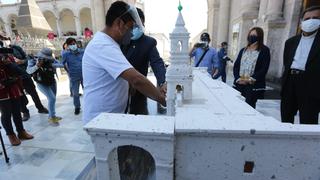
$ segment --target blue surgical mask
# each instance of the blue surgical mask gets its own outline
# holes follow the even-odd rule
[[[77,45],[69,45],[69,49],[72,51],[76,51],[78,49]]]
[[[140,38],[143,34],[143,31],[138,27],[134,27],[132,31],[132,35],[133,35],[131,38],[131,40],[136,40]]]

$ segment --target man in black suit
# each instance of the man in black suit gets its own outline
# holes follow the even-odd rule
[[[286,122],[293,123],[295,114],[299,111],[300,121],[301,124],[318,124],[318,117],[320,110],[320,6],[316,6],[306,9],[303,13],[301,26],[302,34],[293,37],[287,40],[285,44],[284,55],[284,72],[282,78],[281,105],[281,116],[282,122]]]
[[[162,59],[159,55],[159,53],[156,47],[157,41],[153,38],[144,34],[142,30],[138,28],[133,28],[133,36],[131,39],[130,44],[122,48],[124,54],[134,68],[138,71],[145,76],[147,76],[149,63],[156,77],[158,86],[159,86],[162,93],[166,93],[166,89],[165,76],[166,71],[164,63]],[[147,105],[147,99],[144,95],[137,91],[135,91],[131,97],[129,112],[131,114],[148,114]],[[144,26],[145,19],[143,11],[141,9],[137,8],[138,13]]]

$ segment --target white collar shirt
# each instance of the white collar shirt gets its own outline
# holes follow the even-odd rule
[[[292,61],[291,69],[305,70],[305,66],[307,62],[310,51],[316,35],[318,33],[315,33],[309,36],[302,36],[300,40],[299,44],[296,50],[293,62]]]

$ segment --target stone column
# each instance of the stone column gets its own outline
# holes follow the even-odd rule
[[[6,37],[7,36],[11,37],[12,33],[11,26],[10,28],[10,23],[4,23],[6,33]]]
[[[267,13],[267,19],[270,20],[279,20],[283,19],[283,0],[268,0]]]
[[[63,36],[61,30],[61,25],[60,18],[58,17],[56,17],[56,23],[58,34],[58,36],[59,38]]]
[[[220,0],[208,0],[208,21],[207,30],[210,35],[211,39],[211,45],[215,47],[216,47],[217,43],[218,30],[219,22],[219,6]]]
[[[220,0],[219,17],[219,23],[217,37],[217,45],[219,45],[222,43],[220,42],[228,41],[229,25],[230,7],[230,0],[222,0],[221,2]]]
[[[241,0],[241,20],[242,22],[240,26],[240,31],[239,36],[240,44],[239,42],[240,47],[245,47],[243,46],[247,45],[247,36],[248,32],[254,25],[254,20],[255,20],[258,18],[259,10],[260,3],[259,5],[259,0]]]
[[[261,21],[264,22],[266,17],[268,2],[268,0],[260,0],[259,15],[259,21],[263,20]]]
[[[90,1],[91,5],[91,13],[92,19],[93,31],[96,32],[103,29],[105,25],[105,13],[104,4],[103,0],[92,0]]]
[[[81,27],[80,18],[78,16],[74,16],[76,28],[77,37],[80,37],[82,35],[81,32]]]

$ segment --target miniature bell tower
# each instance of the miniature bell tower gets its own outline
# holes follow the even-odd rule
[[[171,44],[170,57],[170,66],[169,66],[166,74],[167,88],[167,115],[173,116],[175,113],[175,104],[177,93],[182,93],[182,100],[190,100],[192,97],[192,80],[193,82],[192,68],[190,64],[188,52],[189,48],[189,33],[185,27],[185,23],[181,12],[182,8],[180,1],[179,0],[179,4],[178,8],[179,12],[178,17],[176,21],[175,27],[173,31],[170,35]]]

